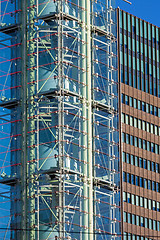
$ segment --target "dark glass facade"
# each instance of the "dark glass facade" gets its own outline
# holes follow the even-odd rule
[[[155,96],[160,97],[160,77],[159,68],[160,64],[159,57],[159,28],[151,24],[129,14],[123,11],[120,11],[119,18],[119,23],[120,23],[119,27],[120,47],[120,54],[121,82],[135,88]]]
[[[160,239],[160,167],[159,163],[160,145],[160,95],[160,77],[159,73],[160,55],[160,46],[159,39],[160,29],[153,25],[122,10],[117,9],[118,29],[118,51],[119,73],[119,97],[120,101],[119,106],[121,114],[120,125],[121,169],[121,181],[122,221],[122,234],[124,240],[149,240]]]

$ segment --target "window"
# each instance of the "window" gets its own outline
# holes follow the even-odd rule
[[[146,150],[147,148],[146,140],[143,140],[143,149]]]
[[[158,108],[156,107],[154,107],[154,115],[157,116],[158,116]]]
[[[126,143],[129,144],[130,144],[130,135],[128,134],[126,134]]]
[[[159,173],[159,164],[156,163],[156,173]]]
[[[155,151],[154,147],[154,143],[151,143],[151,152],[153,152],[154,154]]]
[[[124,222],[127,222],[127,214],[128,213],[124,212]]]
[[[138,119],[138,128],[141,129],[142,129],[142,120]]]
[[[138,138],[136,137],[134,137],[134,146],[137,147],[138,147]]]
[[[147,198],[144,198],[144,208],[148,209],[146,208],[148,208],[148,203]]]
[[[159,152],[159,147],[156,143],[155,145],[155,153],[158,154]]]
[[[150,123],[147,122],[147,132],[150,132]]]
[[[123,152],[122,155],[123,162],[126,162],[126,153]]]
[[[138,119],[136,118],[134,118],[134,127],[136,127],[137,129],[138,125]]]
[[[145,218],[145,228],[148,228],[148,218]]]
[[[134,136],[131,135],[130,138],[130,145],[134,146]]]
[[[132,234],[132,240],[136,240],[136,235]],[[146,238],[146,240],[147,240],[147,239]]]
[[[136,225],[139,226],[140,226],[140,216],[136,216]]]
[[[144,227],[144,217],[141,217],[141,227]]]
[[[134,98],[134,108],[138,109],[137,108],[137,99]]]
[[[148,189],[151,190],[152,190],[152,187],[151,180],[148,180]]]
[[[151,151],[151,145],[149,141],[147,141],[147,151]]]
[[[146,122],[144,121],[142,121],[142,130],[145,131],[146,131]]]
[[[127,153],[126,156],[126,162],[129,163],[130,163],[130,154]]]
[[[131,155],[131,165],[135,165],[134,162],[134,157],[135,156]]]
[[[152,203],[150,199],[148,201],[148,207],[151,211],[152,207]]]
[[[147,188],[147,179],[144,179],[144,188],[148,189]]]
[[[132,203],[134,206],[135,204],[135,195],[133,194],[131,195]]]
[[[156,192],[160,192],[160,183],[156,183]]]
[[[155,212],[156,210],[156,201],[153,200],[152,204],[153,206],[152,208]]]
[[[139,138],[139,148],[142,148],[142,139]]]
[[[127,200],[127,193],[125,192],[123,192],[123,201],[126,202]]]
[[[153,116],[154,114],[154,106],[152,105],[150,105],[150,112]]]
[[[141,158],[139,158],[139,167],[142,168],[143,168],[143,159]]]
[[[133,97],[130,97],[129,99],[130,103],[130,107],[133,107]]]
[[[127,183],[131,183],[131,176],[128,172],[127,175]]]
[[[137,156],[135,156],[135,166],[139,167],[137,166],[139,166],[139,161]]]
[[[155,135],[158,135],[158,126],[155,125]]]
[[[141,110],[141,102],[142,101],[138,100],[138,110]]]
[[[153,230],[157,231],[155,230],[157,230],[157,225],[155,220],[153,220]]]
[[[127,240],[128,239],[127,235],[128,237],[128,233],[124,233],[124,240]]]
[[[156,191],[156,182],[154,181],[152,181],[152,190],[155,191]]]
[[[131,116],[130,117],[130,126],[134,126],[134,122],[133,121],[134,118]]]
[[[152,171],[156,172],[155,171],[155,162],[152,162]]]
[[[151,162],[152,161],[148,160],[148,169],[150,172],[151,168]]]
[[[146,104],[146,112],[149,113],[150,113],[150,106],[147,102]]]
[[[145,102],[142,101],[142,111],[145,111]]]
[[[154,134],[154,125],[152,123],[150,127],[151,127],[151,133]]]
[[[125,115],[126,114],[122,113],[122,120],[121,118],[123,124],[124,122],[125,124]]]
[[[132,224],[134,224],[135,226],[136,222],[136,215],[132,214]]]
[[[122,142],[125,142],[125,133],[122,133]]]
[[[144,178],[140,177],[140,187],[143,187],[143,179]]]
[[[151,219],[149,219],[149,229],[153,229],[153,220]]]
[[[135,175],[131,175],[131,184],[135,185]]]
[[[143,159],[143,168],[146,169],[147,169],[147,160],[145,159]]]
[[[129,193],[127,193],[127,202],[130,203],[131,203],[131,194]]]
[[[139,206],[139,196],[136,196],[136,206]]]
[[[132,224],[131,223],[131,215],[132,214],[128,213],[128,223]]]
[[[157,211],[160,212],[160,203],[158,201],[157,204]]]
[[[157,223],[157,231],[160,231],[160,222],[158,220]]]
[[[125,104],[128,105],[129,105],[129,96],[125,95]]]
[[[129,232],[128,234],[128,240],[133,240],[131,238],[131,234]]]
[[[129,115],[126,114],[126,119],[125,123],[128,124],[129,124]]]
[[[139,186],[139,176],[136,176],[135,178],[136,182],[136,186]]]
[[[140,206],[143,207],[144,207],[144,204],[143,199],[144,201],[143,197],[140,197]]]

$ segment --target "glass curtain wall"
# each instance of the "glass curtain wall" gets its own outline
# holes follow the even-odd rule
[[[1,96],[0,109],[1,113],[0,120],[1,157],[0,200],[3,209],[0,216],[4,227],[0,234],[0,238],[17,239],[79,239],[84,240],[121,239],[120,233],[119,152],[118,107],[116,20],[114,1],[96,1],[92,2],[83,0],[61,1],[32,0],[23,2],[10,0],[1,4],[0,49],[1,53],[0,70],[0,91]]]

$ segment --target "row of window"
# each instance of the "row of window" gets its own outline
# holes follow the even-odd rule
[[[123,152],[122,155],[123,162],[125,162],[132,165],[142,168],[144,168],[144,169],[158,173],[160,173],[160,166],[159,164],[143,158],[136,156],[133,155],[128,153]]]
[[[145,208],[151,210],[155,211],[160,212],[160,202],[150,199],[135,195],[130,193],[124,192],[123,193],[123,201],[131,204],[134,205]]]
[[[145,56],[143,52],[139,53],[141,52],[136,52],[132,50],[128,49],[128,45],[126,44],[120,44],[120,52],[121,60],[123,56],[123,52],[127,53],[125,55],[125,65],[127,65],[127,56],[128,56],[130,60],[131,56],[135,63],[135,56],[138,60],[139,61],[144,61],[150,64],[154,64],[152,65],[156,66],[156,64],[159,60],[158,58],[157,61],[153,60],[153,58]],[[138,71],[137,69],[137,75],[141,75],[141,79],[144,78],[143,68],[141,68],[141,71]],[[125,82],[127,85],[129,81],[125,76]],[[131,72],[131,63],[130,61],[129,67],[129,72]],[[124,84],[123,78],[121,78],[121,82],[123,82]],[[121,69],[123,69],[123,64],[122,66],[121,64]],[[127,70],[128,72],[128,69],[126,69]],[[122,60],[121,63],[122,64]]]
[[[157,40],[152,36],[152,40],[148,40],[150,39],[144,37],[143,35],[143,37],[135,34],[134,28],[136,27],[132,26],[132,32],[128,30],[126,30],[122,28],[120,28],[120,32],[122,35],[127,37],[127,34],[129,39],[131,38],[132,40],[132,38],[137,40],[138,42],[139,44],[139,42],[143,44],[144,43],[145,45],[152,46],[154,48],[155,48],[155,44],[157,45],[157,49],[159,49],[160,42]]]
[[[136,67],[135,62],[135,57],[131,57],[129,54],[129,60],[133,59],[133,64],[132,68],[130,65],[129,67],[122,64],[123,62],[123,56],[121,52],[120,51],[121,65],[121,82],[126,84],[137,89],[144,91],[155,96],[160,97],[160,81],[159,77],[154,76],[153,77],[153,73],[149,73],[149,68],[150,70],[152,65],[147,63],[145,63],[145,72],[144,74],[143,70],[142,68],[140,72],[139,70],[135,70]],[[125,54],[125,65],[127,62],[127,54]],[[153,65],[154,71],[154,73],[156,73],[156,66]],[[157,69],[157,75],[159,76],[159,69]],[[142,60],[137,59],[137,61],[141,61],[142,63]],[[148,60],[149,62],[151,61],[149,60]]]
[[[149,179],[144,178],[139,176],[134,175],[129,173],[123,172],[123,181],[137,186],[150,190],[158,192],[160,192],[160,183],[153,181]]]
[[[140,236],[133,234],[124,232],[124,240],[153,240],[153,239],[142,236]]]
[[[125,222],[139,226],[153,230],[158,231],[160,231],[160,221],[158,221],[144,217],[129,213],[125,212],[124,213],[124,222]]]
[[[150,40],[151,40],[152,37],[154,44],[157,41],[159,41],[159,28],[149,23],[126,12],[122,10],[120,10],[120,28],[124,28],[123,29],[131,32],[131,31],[137,35],[140,35],[138,36],[146,38]]]
[[[154,56],[156,51],[158,56],[159,45],[159,41],[155,41],[157,40],[152,36],[152,40],[147,38],[143,36],[140,37],[134,33],[134,31],[131,33],[130,31],[120,28],[120,36],[121,44],[128,44],[128,48],[131,49],[133,49],[135,51],[136,48],[139,52],[139,48],[143,53],[143,49],[145,49],[146,54],[151,55],[151,52],[148,53],[147,50],[147,48],[152,49],[153,53]],[[132,27],[134,28],[133,25]]]
[[[136,137],[126,133],[122,133],[122,142],[142,149],[145,150],[158,154],[160,153],[160,147],[159,145],[149,141]]]
[[[123,104],[130,105],[128,106],[133,107],[139,110],[141,110],[147,113],[160,117],[160,108],[157,107],[147,103],[139,100],[137,99],[124,94],[122,94],[121,100]]]
[[[153,134],[160,136],[160,127],[151,123],[145,121],[129,115],[128,114],[122,113],[122,123],[124,123],[131,126],[135,127],[141,130],[146,131]]]

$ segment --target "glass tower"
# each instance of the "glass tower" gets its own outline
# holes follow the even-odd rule
[[[0,26],[0,142],[0,167],[1,171],[0,182],[0,201],[2,210],[0,214],[1,227],[0,238],[16,240],[70,239],[85,240],[121,240],[120,229],[120,178],[119,167],[118,90],[116,13],[114,0],[99,1],[81,0],[51,0],[5,0],[0,2],[1,17]]]

